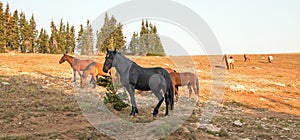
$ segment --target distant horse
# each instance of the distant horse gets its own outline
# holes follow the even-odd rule
[[[89,64],[83,71],[83,73],[81,77],[81,82],[80,84],[81,88],[85,88],[84,87],[86,83],[86,77],[87,79],[88,75],[92,75],[91,83],[92,81],[95,89],[96,86],[96,84],[98,77],[99,76],[110,76],[110,72],[108,73],[103,72],[102,67],[103,69],[103,63],[93,62]]]
[[[173,88],[175,92],[175,96],[177,100],[179,96],[178,90],[178,86],[183,86],[187,85],[189,90],[189,98],[191,97],[192,91],[192,87],[193,89],[195,94],[198,95],[199,93],[199,84],[197,76],[193,73],[189,72],[186,72],[180,73],[172,71],[171,73],[170,71],[170,75],[172,82]]]
[[[135,116],[138,112],[134,94],[135,89],[146,91],[151,90],[158,99],[159,101],[155,108],[154,107],[153,116],[156,116],[161,105],[165,98],[166,108],[165,115],[168,115],[168,107],[170,103],[171,110],[173,110],[174,104],[174,94],[173,90],[172,83],[169,73],[164,69],[160,67],[150,68],[143,68],[116,51],[116,49],[113,51],[109,51],[107,48],[107,53],[105,59],[103,70],[104,72],[108,72],[113,66],[119,74],[122,85],[126,88],[129,93],[131,101],[132,109],[130,115]],[[161,92],[161,90],[164,94],[164,98]]]
[[[244,54],[244,62],[246,62],[248,60],[250,63],[250,56],[246,54]]]
[[[228,70],[230,69],[234,69],[234,60],[232,56],[229,57],[229,58],[228,60],[228,55],[226,53],[223,57],[223,60],[225,60],[226,66]]]
[[[273,59],[273,57],[272,56],[268,56],[268,62],[271,63],[272,63]]]
[[[95,61],[91,60],[82,60],[78,59],[66,54],[64,54],[59,61],[59,64],[61,64],[66,61],[69,63],[73,70],[74,80],[71,82],[75,82],[76,78],[76,70],[81,77],[81,75],[80,71],[82,71],[91,63]]]

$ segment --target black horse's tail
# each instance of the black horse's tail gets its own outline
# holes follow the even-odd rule
[[[164,75],[165,80],[166,78],[167,86],[167,91],[169,94],[168,93],[168,98],[170,102],[170,106],[172,111],[174,107],[174,90],[172,85],[172,81],[168,72],[166,71]]]
[[[169,86],[169,97],[171,109],[172,111],[174,107],[174,90],[172,85],[172,81],[171,80],[168,82]]]

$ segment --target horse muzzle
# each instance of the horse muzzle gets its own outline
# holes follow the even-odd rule
[[[103,72],[107,73],[108,72],[110,68],[106,66],[103,67]]]
[[[108,71],[108,70],[104,68],[103,71],[103,72],[107,73]]]

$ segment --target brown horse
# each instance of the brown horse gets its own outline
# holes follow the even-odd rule
[[[195,94],[198,95],[199,93],[199,84],[197,76],[194,73],[188,72],[179,73],[175,71],[172,71],[169,73],[172,81],[173,88],[175,93],[176,99],[177,100],[179,96],[178,90],[178,86],[183,86],[187,85],[189,90],[189,98],[191,97],[192,91],[192,87],[193,89]]]
[[[87,79],[88,75],[92,75],[91,83],[93,80],[94,89],[96,86],[96,81],[98,78],[98,76],[108,76],[113,75],[111,70],[107,73],[103,72],[102,68],[103,68],[104,63],[93,62],[90,64],[85,68],[81,77],[81,85],[80,83],[81,88],[85,88],[84,87],[86,83],[86,77]],[[112,78],[113,80],[113,77]]]
[[[250,63],[250,56],[248,54],[244,54],[244,62],[246,62],[248,60]]]
[[[66,61],[69,63],[73,70],[74,80],[71,82],[75,82],[76,78],[76,70],[81,77],[81,75],[80,71],[82,71],[91,63],[95,61],[91,60],[82,60],[78,59],[66,54],[64,54],[59,61],[59,64],[61,64]]]

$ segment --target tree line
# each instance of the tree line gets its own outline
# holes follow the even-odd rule
[[[51,21],[50,26],[50,34],[47,33],[46,29],[42,28],[37,31],[34,15],[32,15],[28,21],[25,13],[16,10],[11,14],[8,2],[4,10],[3,3],[0,1],[0,53],[12,51],[15,51],[23,53],[48,53],[53,54],[72,53],[76,52],[82,55],[89,55],[101,52],[105,52],[106,48],[111,49],[115,48],[127,54],[140,55],[154,54],[157,55],[164,55],[164,53],[160,39],[157,33],[156,26],[146,20],[145,24],[143,19],[140,34],[134,32],[128,48],[125,45],[126,41],[122,31],[123,25],[119,22],[118,22],[114,16],[109,17],[107,13],[105,15],[104,24],[100,30],[96,31],[96,37],[94,37],[92,28],[89,20],[88,19],[84,27],[81,23],[77,36],[76,35],[75,27],[67,22],[65,24],[61,18],[59,26],[55,25],[54,21]],[[94,38],[96,38],[95,45],[94,49]]]
[[[59,27],[56,26],[53,21],[50,24],[51,32],[50,36],[44,28],[42,28],[38,31],[36,28],[36,24],[35,19],[33,14],[28,21],[24,12],[20,12],[16,10],[11,14],[10,9],[8,2],[6,5],[5,10],[4,10],[2,1],[0,3],[0,51],[1,53],[9,51],[17,51],[23,53],[50,53],[52,54],[70,52],[74,52],[75,44],[75,26],[70,26],[68,22],[65,25],[61,19]]]
[[[157,28],[156,25],[154,25],[146,19],[146,21],[142,20],[140,33],[136,32],[133,33],[131,40],[128,47],[127,53],[135,55],[153,55],[164,56],[165,54],[160,38],[157,32]]]

